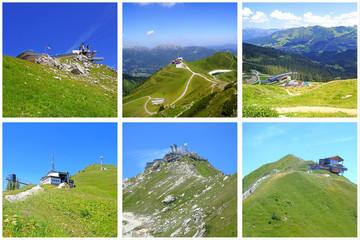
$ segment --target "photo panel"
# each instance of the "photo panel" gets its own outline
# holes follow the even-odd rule
[[[322,122],[310,123],[284,123],[260,122],[258,123],[243,123],[243,132],[242,187],[242,212],[243,237],[336,237],[340,238],[357,236],[358,223],[357,216],[358,148],[357,123],[326,123]]]
[[[123,123],[123,160],[122,164],[123,176],[122,201],[122,236],[126,238],[131,237],[237,237],[237,155],[237,123],[207,123],[199,122],[197,123]]]
[[[3,123],[3,199],[2,204],[3,222],[2,237],[117,237],[118,221],[118,190],[117,123]]]
[[[200,2],[196,3],[132,3],[123,3],[123,93],[122,105],[124,117],[237,117],[237,2],[217,3]]]

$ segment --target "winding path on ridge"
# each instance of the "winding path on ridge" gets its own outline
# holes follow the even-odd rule
[[[197,75],[201,77],[210,82],[215,83],[219,82],[220,81],[211,80],[202,74],[194,72],[184,63],[181,63],[183,68],[191,72],[192,74],[186,84],[186,85],[184,92],[179,96],[181,97],[178,98],[169,105],[172,105],[178,101],[182,98],[183,98],[186,93],[188,89],[188,87],[194,75]],[[147,105],[150,100],[153,99],[157,99],[150,96],[144,96],[142,97],[141,97],[123,104],[124,105],[128,104],[128,103],[136,101],[142,98],[148,97],[148,99],[144,105],[144,108],[146,112],[150,115],[156,114],[158,112],[151,112],[147,109]]]

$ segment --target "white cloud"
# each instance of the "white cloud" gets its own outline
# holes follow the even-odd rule
[[[330,15],[320,16],[315,15],[310,12],[308,12],[304,14],[303,19],[304,23],[308,25],[309,26],[318,25],[326,27],[343,26],[352,26],[357,25],[357,12],[352,12],[343,14],[339,16],[335,16],[331,17]]]
[[[260,23],[264,22],[269,21],[269,20],[266,14],[260,11],[256,11],[255,15],[251,17],[251,21],[250,19],[251,22]]]
[[[140,3],[135,3],[141,6],[145,6],[150,4],[152,3],[146,2],[138,2]]]
[[[153,30],[149,31],[145,34],[148,36],[150,36],[156,32]]]
[[[358,25],[357,19],[358,17],[358,13],[356,12],[349,12],[351,13],[346,13],[339,16],[335,16],[333,22],[341,26],[351,26]]]
[[[242,15],[243,19],[249,19],[249,16],[253,14],[253,13],[250,8],[245,7],[242,11]]]
[[[298,17],[293,14],[289,12],[282,12],[278,10],[273,11],[270,15],[270,17],[281,20],[287,20],[298,21],[302,19],[301,17]]]
[[[157,4],[161,5],[159,6],[170,8],[176,5],[176,3],[174,2],[168,2],[170,3],[165,2],[163,3],[155,3]],[[140,6],[146,6],[154,3],[146,2],[141,2],[139,3],[134,3]]]
[[[170,2],[168,3],[160,3],[161,6],[170,8],[176,5],[176,3],[174,2]]]

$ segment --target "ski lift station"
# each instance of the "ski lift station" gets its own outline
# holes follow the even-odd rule
[[[272,77],[268,78],[267,81],[271,83],[276,81],[280,82],[286,80],[291,80],[291,75],[298,74],[295,72],[291,72],[282,74]]]
[[[55,171],[54,168],[54,155],[53,153],[52,162],[52,168],[45,176],[40,179],[40,185],[47,184],[55,185],[59,185],[62,183],[67,183],[72,189],[74,186],[74,180],[70,180],[69,178],[70,176],[69,172],[63,172]]]
[[[322,159],[320,159],[318,163],[314,164],[311,165],[310,169],[315,170],[326,170],[330,172],[338,175],[341,174],[343,175],[344,172],[348,170],[348,169],[343,166],[343,165],[339,163],[344,161],[345,160],[338,156],[333,156],[335,157],[330,157]]]
[[[187,143],[185,143],[183,148],[182,146],[179,147],[175,144],[171,146],[170,147],[171,151],[165,155],[162,159],[155,159],[154,161],[150,162],[147,163],[145,169],[146,169],[152,166],[154,163],[159,162],[173,162],[181,160],[182,158],[186,156],[194,160],[201,161],[207,161],[209,160],[200,156],[194,151],[190,151],[190,149]]]
[[[82,46],[80,46],[79,50],[72,50],[72,52],[70,53],[60,54],[49,56],[55,59],[74,57],[78,55],[83,55],[87,57],[89,62],[96,62],[101,61],[105,58],[101,57],[95,57],[97,51],[95,50],[91,52],[89,48],[85,48]],[[33,62],[34,62],[36,58],[40,56],[41,54],[36,52],[32,50],[26,50],[17,56],[17,58],[28,61]]]

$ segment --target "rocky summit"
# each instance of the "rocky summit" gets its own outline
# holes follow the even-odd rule
[[[224,175],[221,171],[217,170],[207,161],[194,159],[188,156],[185,156],[175,162],[161,161],[156,161],[143,172],[134,177],[123,180],[123,237],[237,237],[237,174],[229,175]]]

